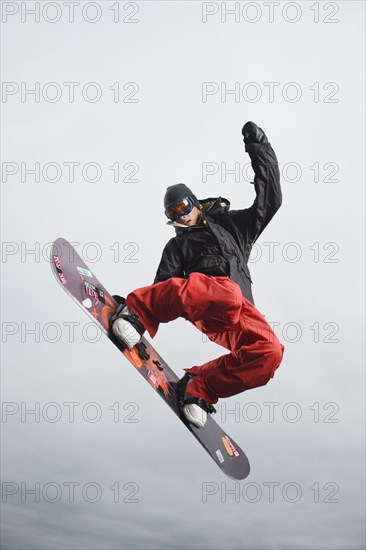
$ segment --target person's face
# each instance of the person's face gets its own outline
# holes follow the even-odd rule
[[[197,224],[198,220],[200,216],[200,211],[195,205],[192,210],[189,214],[182,216],[178,219],[178,223],[180,223],[189,226]]]

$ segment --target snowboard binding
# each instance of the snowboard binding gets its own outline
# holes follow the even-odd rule
[[[110,320],[110,327],[113,333],[126,348],[130,350],[140,341],[141,337],[145,331],[145,329],[141,323],[137,315],[128,309],[125,298],[116,295],[112,296],[118,305],[115,312]]]
[[[211,414],[217,412],[214,406],[203,399],[189,394],[189,390],[188,387],[195,375],[187,372],[179,381],[177,385],[179,409],[182,417],[198,427],[203,427],[207,420],[207,413]],[[195,419],[199,416],[199,411],[198,406],[201,410],[202,418]],[[192,409],[189,405],[193,405],[197,406]]]

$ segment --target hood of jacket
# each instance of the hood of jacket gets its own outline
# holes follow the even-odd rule
[[[217,214],[226,211],[230,209],[230,202],[225,198],[217,197],[213,198],[201,199],[199,200],[201,211],[201,215],[199,219],[197,224],[191,226],[187,226],[183,224],[178,222],[168,221],[166,225],[173,226],[175,229],[177,235],[183,231],[187,231],[201,227],[205,227],[205,218],[207,214]]]

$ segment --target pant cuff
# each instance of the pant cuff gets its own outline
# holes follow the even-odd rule
[[[158,322],[150,317],[143,309],[139,307],[139,303],[133,299],[133,296],[127,296],[126,301],[127,306],[129,310],[136,314],[140,321],[144,327],[148,332],[151,338],[153,338],[157,332],[159,326]]]
[[[189,386],[187,391],[196,397],[201,398],[211,404],[215,404],[218,400],[218,396],[214,395],[207,387],[202,374],[199,373],[199,367],[194,367],[185,369],[184,370],[189,373],[196,374]]]

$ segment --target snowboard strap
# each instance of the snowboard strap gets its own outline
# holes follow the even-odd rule
[[[184,405],[192,404],[196,404],[204,410],[209,413],[217,413],[216,408],[211,404],[201,398],[195,397],[197,396],[184,397],[186,390],[189,394],[189,389],[187,389],[188,384],[195,375],[188,372],[187,371],[178,383],[178,387],[179,405],[182,412]]]
[[[115,312],[111,317],[110,321],[110,325],[112,325],[114,321],[118,318],[122,318],[129,322],[137,331],[141,336],[145,331],[145,329],[140,321],[137,315],[129,311],[127,307],[125,298],[121,297],[117,295],[113,295],[114,300],[116,301],[118,305]],[[124,314],[121,312],[126,308],[128,312]]]

